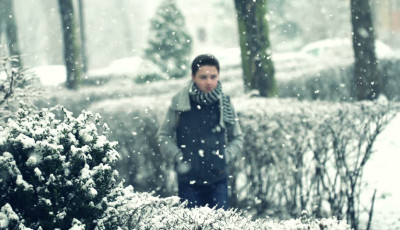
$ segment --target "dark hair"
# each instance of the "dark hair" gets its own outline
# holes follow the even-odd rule
[[[214,66],[217,68],[218,72],[220,72],[220,68],[218,60],[213,55],[209,54],[203,54],[198,56],[193,60],[191,68],[192,68],[192,74],[195,75],[201,66],[209,65],[210,66]]]

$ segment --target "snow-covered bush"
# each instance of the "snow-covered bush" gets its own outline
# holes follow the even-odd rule
[[[353,78],[353,63],[331,66],[327,68],[312,70],[311,69],[306,72],[300,72],[299,76],[297,72],[287,73],[279,73],[283,75],[296,75],[295,77],[285,76],[285,79],[277,79],[279,97],[284,98],[290,97],[307,100],[345,101],[351,101],[351,81]],[[400,58],[393,58],[389,59],[383,59],[379,61],[378,67],[382,76],[382,93],[390,100],[400,100]]]
[[[146,83],[163,80],[167,80],[169,77],[167,73],[163,72],[159,66],[150,61],[146,60],[141,63],[141,64],[136,74],[135,81],[137,83]]]
[[[5,204],[0,210],[0,229],[19,229],[23,230],[25,229],[27,230],[31,228],[27,228],[20,220],[21,218],[13,211],[11,206],[9,204]]]
[[[129,58],[125,58],[114,61],[108,68],[100,70],[96,70],[88,73],[88,75],[80,82],[84,86],[101,86],[105,84],[110,85],[110,83],[127,80],[132,80],[137,83],[141,84],[156,81],[169,79],[169,75],[161,70],[160,66],[147,59],[143,59],[140,57],[133,57]]]
[[[353,69],[352,66],[345,66],[343,67],[332,67],[325,69],[304,73],[304,74],[294,78],[289,78],[286,80],[278,80],[279,97],[284,98],[297,98],[303,100],[314,100],[337,101],[346,101],[350,100],[351,86],[351,78]]]
[[[311,229],[332,229],[345,230],[350,229],[346,223],[333,218],[316,220],[305,216],[301,218],[284,221],[265,219],[252,220],[250,216],[246,216],[235,210],[217,210],[206,207],[191,209],[185,208],[186,203],[180,203],[178,197],[159,198],[147,193],[140,193],[134,192],[131,186],[123,188],[122,183],[118,183],[117,172],[113,170],[113,166],[118,158],[118,154],[115,150],[115,142],[109,142],[104,135],[99,135],[96,126],[99,122],[100,116],[93,117],[89,112],[83,112],[75,119],[71,113],[63,108],[64,120],[56,120],[54,114],[45,109],[34,115],[20,109],[16,120],[10,120],[7,127],[2,129],[0,133],[0,178],[1,182],[0,191],[0,229],[72,229],[76,230],[89,229]],[[104,127],[104,132],[109,129]]]
[[[284,221],[278,221],[265,218],[254,220],[233,209],[227,211],[220,209],[216,210],[208,207],[203,207],[191,209],[185,208],[186,203],[180,203],[178,197],[159,198],[155,197],[148,193],[134,193],[132,187],[127,186],[121,193],[121,194],[115,202],[110,202],[103,218],[98,221],[97,230],[118,229],[181,229],[202,229],[206,230],[223,229],[237,230],[248,229],[270,229],[295,230],[322,229],[349,230],[349,226],[343,221],[339,221],[334,218],[317,220],[310,218],[305,215],[301,218]]]
[[[109,100],[128,99],[135,96],[150,96],[174,93],[176,89],[181,87],[191,79],[188,76],[188,79],[182,79],[163,81],[157,81],[145,85],[136,83],[131,79],[112,81],[104,85],[87,87],[82,87],[77,90],[72,91],[67,89],[59,88],[48,88],[46,93],[48,96],[37,101],[36,103],[37,107],[41,108],[54,107],[52,106],[62,105],[70,111],[76,114],[80,113],[83,109],[89,108],[91,104]]]
[[[27,70],[20,67],[12,67],[12,62],[17,62],[19,61],[18,57],[1,57],[0,60],[0,125],[4,125],[8,118],[13,117],[21,105],[20,101],[24,102],[22,106],[26,108],[32,108],[34,100],[38,98],[40,95],[39,89],[34,85],[37,85],[37,78],[33,76],[33,74],[27,72]]]
[[[108,202],[113,200],[113,191],[118,185],[118,173],[113,167],[118,158],[118,154],[115,149],[116,143],[108,141],[104,135],[98,133],[96,124],[98,124],[100,117],[84,111],[75,119],[70,112],[63,108],[64,120],[57,120],[52,112],[43,109],[40,113],[31,113],[21,109],[14,120],[10,119],[6,127],[0,129],[0,207],[13,215],[5,218],[10,223],[18,222],[34,229],[41,227],[45,229],[67,229],[73,225],[77,227],[79,222],[91,230],[95,225],[95,221],[104,211]],[[107,130],[105,125],[103,133]]]
[[[234,193],[231,200],[235,206],[243,210],[250,206],[255,215],[265,215],[278,216],[285,218],[293,217],[302,210],[307,210],[313,215],[319,218],[323,217],[334,216],[357,222],[364,209],[360,206],[359,197],[363,189],[362,172],[372,153],[372,147],[377,137],[398,111],[398,106],[381,102],[343,103],[313,102],[301,102],[289,100],[269,100],[259,99],[245,100],[236,100],[238,111],[243,130],[245,134],[245,143],[242,155],[236,156],[231,165],[233,177],[236,181],[233,185]]]

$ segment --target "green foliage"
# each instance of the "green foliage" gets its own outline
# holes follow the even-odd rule
[[[155,15],[151,20],[151,24],[149,41],[149,45],[145,52],[145,57],[157,65],[172,78],[183,78],[188,72],[189,59],[192,47],[192,38],[185,30],[185,20],[179,9],[177,8],[175,0],[164,0],[158,8]]]
[[[44,109],[40,112],[32,114],[26,111],[20,110],[15,120],[9,120],[8,126],[0,131],[0,208],[8,204],[20,218],[20,222],[31,228],[56,229],[54,228],[66,229],[70,227],[73,220],[82,222],[89,230],[95,226],[94,222],[104,211],[108,201],[113,199],[112,191],[118,186],[118,173],[112,168],[119,156],[115,149],[116,143],[108,141],[104,135],[97,134],[97,125],[100,118],[97,114],[94,120],[92,114],[84,111],[77,118],[73,117],[71,112],[63,109],[64,119],[61,121],[56,119],[54,114]]]

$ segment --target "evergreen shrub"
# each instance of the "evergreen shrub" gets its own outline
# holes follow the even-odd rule
[[[57,120],[52,112],[44,109],[40,112],[31,114],[25,110],[20,110],[14,120],[9,119],[7,127],[2,127],[0,134],[0,206],[4,217],[8,213],[7,221],[12,225],[8,227],[13,230],[16,222],[33,229],[67,229],[73,225],[80,223],[88,229],[92,229],[95,225],[95,220],[100,217],[105,210],[108,202],[113,200],[115,195],[113,191],[119,185],[118,173],[113,167],[119,156],[115,149],[117,143],[108,141],[104,134],[99,134],[95,125],[99,123],[100,117],[84,111],[75,119],[70,112],[63,108],[64,120]],[[105,125],[104,132],[108,129]]]
[[[185,18],[179,9],[175,0],[163,0],[157,10],[150,23],[150,33],[148,42],[148,46],[145,51],[145,58],[151,61],[172,78],[181,78],[188,75],[189,70],[190,60],[189,60],[192,49],[192,40],[185,25]]]
[[[0,125],[4,125],[8,119],[14,116],[20,106],[23,106],[27,108],[34,108],[34,102],[41,96],[41,92],[38,86],[38,80],[35,76],[25,69],[21,67],[12,67],[19,62],[19,57],[0,57]]]

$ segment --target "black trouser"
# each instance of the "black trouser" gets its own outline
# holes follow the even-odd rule
[[[211,208],[216,207],[217,209],[222,208],[226,210],[228,209],[228,179],[223,180],[212,184],[204,184],[200,185],[196,184],[191,184],[188,182],[178,182],[179,196],[182,201],[188,201],[187,207],[191,208],[201,206],[205,206],[207,205]]]

